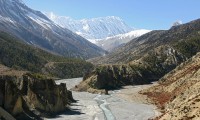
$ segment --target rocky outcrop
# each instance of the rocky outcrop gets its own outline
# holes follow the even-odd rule
[[[65,84],[57,85],[55,84],[54,80],[40,77],[30,74],[23,74],[25,75],[19,77],[7,75],[1,75],[0,78],[0,87],[1,85],[0,92],[0,99],[1,97],[0,103],[1,107],[11,114],[17,119],[40,119],[39,115],[40,116],[50,116],[59,112],[65,111],[68,107],[70,103],[74,101],[71,91],[68,91]]]
[[[152,99],[162,110],[163,111],[163,115],[157,118],[161,120],[169,119],[173,120],[182,119],[200,119],[200,107],[199,109],[200,103],[200,53],[196,54],[194,57],[183,63],[175,69],[166,75],[159,81],[159,85],[153,87],[149,89],[142,91],[142,93],[148,95],[148,97]]]
[[[84,80],[74,89],[76,90],[83,91],[96,92],[100,92],[97,90],[108,89],[116,89],[126,85],[147,84],[160,79],[162,77],[167,73],[173,69],[182,62],[186,60],[186,57],[185,57],[180,53],[173,48],[169,46],[158,46],[160,47],[154,49],[146,54],[140,59],[133,61],[128,64],[120,65],[101,65],[97,67],[94,71],[86,75],[85,74]]]
[[[75,87],[75,90],[81,91],[96,92],[101,92],[105,93],[106,90],[112,89],[116,89],[121,87],[125,85],[142,84],[144,84],[146,81],[140,75],[139,71],[137,72],[132,68],[128,65],[101,65],[103,66],[98,66],[93,72],[85,75],[83,80],[80,84]]]

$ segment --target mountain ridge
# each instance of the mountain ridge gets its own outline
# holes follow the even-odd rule
[[[87,39],[101,39],[112,36],[129,32],[134,29],[130,27],[120,18],[115,16],[111,16],[95,18],[88,19],[76,20],[72,18],[64,16],[58,16],[53,13],[45,13],[48,17],[50,19],[56,23],[64,28],[67,28],[76,33],[82,36]]]
[[[3,31],[10,33],[16,36],[25,42],[35,46],[40,47],[49,51],[51,51],[64,56],[71,57],[76,57],[84,59],[87,59],[93,57],[99,56],[105,54],[105,51],[97,46],[87,41],[87,40],[65,28],[65,29],[55,24],[43,14],[39,11],[36,11],[28,7],[24,4],[17,0],[8,0],[10,1],[5,0],[1,0],[0,9],[0,30]]]
[[[176,26],[172,26],[169,30],[155,30],[148,33],[139,37],[134,39],[126,44],[118,48],[114,51],[105,56],[101,57],[99,57],[89,60],[91,62],[95,64],[100,64],[104,63],[107,64],[126,63],[137,59],[143,55],[145,55],[142,53],[145,53],[154,48],[158,47],[159,45],[166,44],[171,44],[175,41],[176,42],[177,41],[181,42],[183,40],[193,36],[197,36],[198,34],[199,28],[196,27],[199,26],[200,26],[200,19],[196,19],[198,20],[194,20],[185,24],[180,25]],[[95,62],[92,61],[94,60]],[[196,29],[196,33],[195,31]]]
[[[141,36],[142,35],[147,33],[151,31],[152,30],[140,29],[138,30],[134,30],[127,33],[121,34],[115,35],[117,36],[108,37],[104,39],[92,40],[97,42],[95,44],[104,49],[108,51],[111,51],[124,44],[125,44],[133,39]]]
[[[70,17],[62,16],[58,16],[56,15],[52,12],[48,13],[44,13],[46,16],[58,25],[64,28],[70,29],[72,31],[76,33],[85,38],[91,42],[104,49],[110,51],[123,44],[126,43],[132,39],[140,36],[150,31],[151,30],[139,29],[135,29],[128,26],[121,18],[114,16],[100,17],[96,18],[86,19],[76,20]]]

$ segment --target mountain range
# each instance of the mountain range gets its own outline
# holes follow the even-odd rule
[[[102,39],[108,37],[114,36],[120,34],[126,33],[131,31],[134,30],[134,29],[128,26],[121,18],[114,16],[101,17],[97,18],[88,19],[76,20],[70,17],[62,16],[58,16],[51,12],[52,13],[45,13],[47,17],[53,21],[60,26],[64,28],[66,28],[76,33],[89,40],[98,39]]]
[[[101,17],[97,18],[88,19],[76,20],[70,17],[64,16],[60,16],[56,15],[52,12],[48,13],[46,11],[45,15],[55,23],[60,26],[64,28],[66,28],[76,33],[85,38],[91,42],[104,49],[105,50],[110,51],[115,48],[123,44],[128,42],[134,38],[138,37],[150,31],[150,30],[141,29],[137,29],[137,30],[127,25],[121,18],[114,16]]]
[[[60,27],[49,19],[42,13],[40,11],[36,11],[28,7],[23,3],[19,0],[0,0],[0,31],[4,31],[14,35],[18,37],[19,39],[24,41],[24,42],[40,48],[44,49],[53,53],[58,54],[69,57],[73,57],[87,59],[92,57],[96,57],[105,54],[105,51],[99,47],[91,43],[82,37],[76,34],[65,28]]]

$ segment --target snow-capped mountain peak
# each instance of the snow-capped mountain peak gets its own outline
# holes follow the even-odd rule
[[[91,42],[103,48],[104,49],[109,51],[120,45],[128,42],[133,39],[142,35],[150,31],[150,30],[141,29],[137,30],[133,29],[133,28],[128,26],[120,17],[114,16],[101,17],[89,19],[76,20],[72,18],[64,16],[58,16],[51,12],[52,13],[45,13],[48,17],[50,19],[60,26],[64,28],[70,29],[72,31],[81,36],[85,38]]]
[[[52,13],[45,13],[47,17],[62,27],[69,29],[74,32],[78,34],[87,39],[102,39],[108,37],[114,36],[120,34],[126,33],[131,31],[134,29],[130,27],[120,18],[115,16],[113,16],[101,17],[89,19],[76,20],[72,18],[64,16],[58,16],[51,12]]]

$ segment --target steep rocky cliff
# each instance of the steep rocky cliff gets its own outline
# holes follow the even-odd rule
[[[70,104],[70,103],[74,101],[71,91],[68,91],[65,84],[57,85],[55,84],[54,80],[41,77],[43,76],[41,76],[36,75],[27,73],[20,76],[4,75],[0,75],[0,106],[17,119],[40,119],[41,116],[45,116],[47,117],[66,110]]]
[[[200,119],[200,107],[199,109],[200,103],[200,53],[199,53],[187,61],[178,66],[178,67],[166,75],[159,81],[159,85],[156,86],[143,91],[141,92],[144,94],[148,95],[148,97],[152,99],[162,110],[163,111],[163,115],[157,118],[162,120],[169,119],[173,120],[182,119],[186,120],[189,119]]]
[[[140,74],[140,71],[135,71],[131,66],[127,65],[101,65],[103,66],[99,66],[93,71],[92,72],[85,75],[83,80],[80,84],[76,86],[74,90],[82,91],[86,91],[94,93],[100,93],[98,92],[104,93],[106,89],[107,90],[112,89],[117,89],[121,87],[121,86],[133,84],[142,84],[148,81],[144,80]]]

